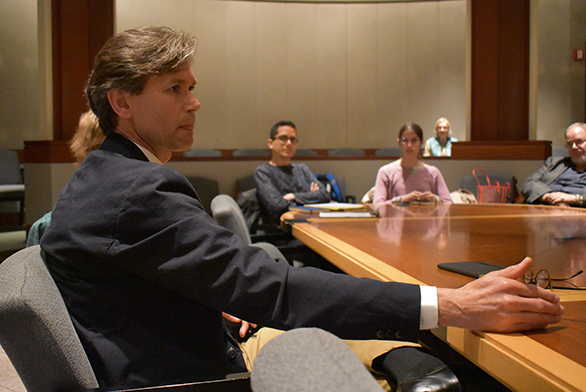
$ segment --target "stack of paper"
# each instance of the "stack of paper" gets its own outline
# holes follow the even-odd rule
[[[371,213],[367,211],[323,211],[319,213],[319,217],[322,218],[369,218],[376,217],[376,215]]]
[[[365,208],[365,205],[361,204],[354,203],[332,202],[328,203],[307,204],[303,207],[307,207],[318,208],[323,210],[336,211],[343,211],[361,209]]]

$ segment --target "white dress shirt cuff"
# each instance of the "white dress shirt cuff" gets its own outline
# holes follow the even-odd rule
[[[420,322],[420,330],[432,329],[438,327],[438,320],[439,316],[438,311],[438,305],[437,288],[433,286],[420,286],[421,299]]]

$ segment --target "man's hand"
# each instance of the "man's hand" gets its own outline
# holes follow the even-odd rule
[[[294,193],[289,193],[284,195],[283,194],[283,199],[291,201],[295,201],[296,199]],[[319,190],[319,186],[317,182],[312,182],[310,185],[310,191],[313,192],[317,191]]]
[[[559,303],[559,296],[552,291],[518,281],[532,265],[532,259],[527,257],[520,263],[501,270],[492,272],[458,289],[438,289],[439,326],[454,326],[472,330],[500,332],[511,332],[545,328],[548,324],[560,322],[564,309]]]
[[[288,193],[283,196],[283,199],[291,201],[295,201],[295,197],[294,193]]]
[[[565,206],[567,207],[576,202],[576,195],[563,192],[552,192],[544,194],[541,198],[541,201],[547,204],[559,206]]]
[[[242,339],[243,338],[245,337],[250,328],[256,328],[257,326],[258,325],[254,324],[244,321],[236,317],[223,312],[222,314],[225,319],[232,322],[237,324],[240,323],[239,335]]]

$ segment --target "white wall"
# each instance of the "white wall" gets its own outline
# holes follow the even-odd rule
[[[535,140],[552,140],[554,146],[562,146],[565,142],[563,135],[566,128],[572,123],[585,121],[585,104],[584,99],[586,87],[585,76],[585,61],[573,61],[573,50],[579,48],[584,49],[586,40],[586,0],[532,0],[531,4],[532,22],[532,87],[535,93],[534,98],[535,123],[532,135]]]
[[[12,149],[23,149],[25,140],[33,140],[39,136],[39,94],[37,28],[37,0],[8,0],[0,2],[0,58],[0,147]],[[43,134],[42,138],[46,139],[51,135]]]
[[[196,0],[174,1],[142,0],[117,0],[117,31],[144,25],[166,25],[191,32],[199,38],[199,48],[193,68],[199,83],[195,91],[203,106],[198,115],[195,144],[199,147],[226,148],[265,147],[269,129],[277,120],[290,119],[298,125],[304,147],[319,148],[357,147],[372,148],[394,145],[395,135],[402,124],[408,121],[418,122],[431,137],[436,119],[444,115],[451,120],[456,138],[465,138],[465,79],[466,1],[363,4],[332,4]]]

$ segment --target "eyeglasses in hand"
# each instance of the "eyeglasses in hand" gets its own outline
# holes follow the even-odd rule
[[[567,281],[572,279],[578,276],[584,272],[581,270],[569,277],[565,278],[551,278],[549,272],[544,269],[539,270],[535,275],[532,268],[523,276],[523,281],[527,284],[534,284],[542,288],[547,289],[567,289],[582,290],[586,290],[586,288],[574,286],[575,287],[560,287],[552,286],[551,282],[563,281]]]

